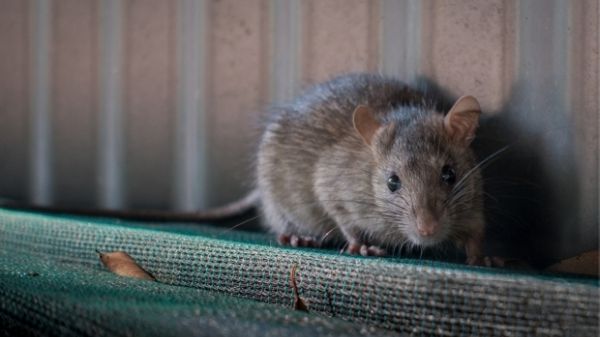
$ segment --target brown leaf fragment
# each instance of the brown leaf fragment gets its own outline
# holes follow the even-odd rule
[[[308,312],[308,307],[306,303],[300,298],[298,288],[296,282],[296,277],[295,277],[297,266],[295,263],[292,267],[290,274],[290,281],[294,294],[294,309],[296,310]]]
[[[547,271],[563,273],[567,273],[585,275],[591,276],[600,277],[599,268],[600,261],[599,256],[599,250],[593,251],[588,251],[573,257],[562,260],[546,269]]]
[[[148,280],[156,281],[156,279],[137,264],[131,256],[124,252],[120,251],[105,253],[95,250],[99,255],[101,261],[106,268],[117,275],[134,278]]]

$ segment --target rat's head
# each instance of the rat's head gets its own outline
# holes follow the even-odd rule
[[[355,128],[366,144],[371,148],[376,164],[376,169],[372,176],[373,194],[381,217],[397,228],[385,228],[389,234],[387,240],[399,244],[406,240],[414,245],[430,246],[446,240],[459,241],[467,237],[474,226],[482,221],[482,195],[481,178],[470,145],[478,125],[480,110],[478,101],[469,95],[459,98],[446,115],[419,107],[406,107],[378,119],[376,112],[365,106],[358,106],[354,112],[353,120]]]

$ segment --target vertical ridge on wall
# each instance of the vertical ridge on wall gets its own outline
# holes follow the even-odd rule
[[[599,147],[599,142],[600,102],[600,95],[595,91],[599,87],[600,77],[599,69],[600,65],[599,48],[600,42],[598,30],[600,18],[598,11],[600,4],[596,0],[569,1],[568,30],[568,78],[566,82],[568,96],[566,101],[570,111],[570,122],[575,135],[573,139],[574,143],[575,174],[580,177],[586,177],[586,183],[582,183],[578,192],[579,207],[581,211],[575,216],[577,223],[589,223],[589,227],[598,229],[599,221],[599,210],[597,206],[599,201]],[[577,242],[584,242],[589,233],[578,231],[571,239]]]
[[[236,199],[253,187],[254,173],[251,169],[259,128],[259,116],[266,102],[269,89],[269,73],[271,58],[268,47],[270,43],[268,27],[269,21],[269,0],[222,0],[210,2],[210,31],[207,38],[207,95],[208,99],[207,108],[210,112],[207,116],[207,131],[210,142],[207,153],[207,161],[209,168],[207,178],[208,202],[209,206],[221,205]]]
[[[557,258],[579,253],[569,243],[574,233],[574,214],[578,213],[577,189],[582,182],[570,173],[574,172],[573,141],[573,132],[567,104],[568,54],[568,2],[559,0],[543,1],[519,1],[517,61],[518,71],[512,91],[510,106],[507,110],[509,122],[516,126],[513,130],[517,135],[514,151],[518,152],[522,163],[527,163],[522,172],[524,180],[534,187],[529,196],[534,197],[535,202],[525,200],[521,203],[527,206],[526,214],[529,234],[537,238],[530,246],[531,253],[540,264],[549,262],[551,258]]]
[[[30,95],[31,67],[32,57],[30,56],[31,42],[30,3],[22,0],[2,0],[0,12],[0,46],[9,46],[0,50],[0,199],[5,198],[26,203],[30,193],[28,189],[30,180],[29,174],[31,157],[29,152],[31,136],[29,127],[31,104]]]
[[[294,97],[300,90],[300,70],[301,61],[300,61],[302,45],[300,9],[301,3],[299,0],[271,0],[272,39],[272,63],[270,81],[270,98],[272,102],[280,102],[288,100]]]
[[[397,1],[395,0],[381,0],[380,15],[381,19],[380,38],[380,56],[379,71],[383,74],[400,78],[400,79],[409,83],[415,81],[420,72],[421,42],[421,10],[422,2],[418,0]]]
[[[123,157],[124,137],[122,95],[122,82],[123,62],[122,58],[123,10],[123,0],[100,1],[100,26],[99,30],[100,36],[100,68],[99,72],[100,80],[100,106],[98,120],[98,175],[98,200],[101,207],[108,208],[120,208],[123,204]]]
[[[177,77],[176,42],[176,23],[175,18],[176,2],[157,0],[144,0],[142,1],[125,1],[124,40],[124,108],[126,112],[125,153],[125,202],[128,207],[142,209],[152,208],[157,209],[165,209],[171,207],[174,187],[172,183],[174,154],[173,149],[177,96],[175,85]]]
[[[52,140],[51,127],[51,113],[50,108],[51,104],[50,77],[50,44],[52,28],[52,0],[35,0],[31,9],[32,21],[31,38],[32,71],[31,86],[31,128],[30,168],[31,190],[30,195],[33,203],[43,205],[52,203],[52,179],[51,164],[52,160],[51,145]]]
[[[74,207],[91,207],[97,205],[97,147],[98,85],[98,60],[99,56],[98,29],[98,0],[61,0],[53,3],[52,67],[51,97],[52,169],[53,202],[57,205],[70,205]]]
[[[206,34],[208,16],[205,0],[180,0],[178,8],[178,30],[177,45],[179,68],[178,96],[175,147],[175,173],[174,180],[175,186],[174,209],[189,211],[207,207],[206,197],[207,151],[206,94],[205,82],[206,72]]]

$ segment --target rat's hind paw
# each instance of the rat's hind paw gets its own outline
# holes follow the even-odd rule
[[[278,243],[282,245],[289,245],[295,247],[310,247],[317,248],[321,246],[321,244],[318,240],[313,237],[309,236],[300,236],[294,235],[280,234],[278,237]]]
[[[353,255],[359,254],[363,256],[383,256],[387,255],[386,251],[379,247],[373,245],[369,246],[365,244],[351,243],[344,249],[341,251]]]

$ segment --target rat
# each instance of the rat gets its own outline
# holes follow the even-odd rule
[[[405,246],[431,247],[450,241],[465,249],[468,264],[483,264],[482,243],[484,235],[483,192],[481,174],[470,145],[475,136],[481,110],[478,101],[472,96],[461,96],[448,111],[439,111],[437,102],[423,93],[396,79],[374,74],[360,73],[340,76],[310,88],[291,102],[272,107],[269,111],[256,154],[255,187],[247,196],[235,202],[216,209],[186,213],[159,211],[62,210],[52,207],[15,207],[45,211],[152,221],[211,221],[238,216],[254,206],[258,207],[264,226],[277,236],[278,242],[283,245],[316,247],[330,243],[343,243],[347,253],[374,256],[386,255],[390,249]]]
[[[430,247],[449,241],[465,248],[468,264],[481,264],[484,227],[482,178],[470,145],[475,136],[481,110],[478,102],[473,96],[464,96],[458,99],[449,111],[438,111],[436,102],[399,80],[372,74],[353,74],[339,77],[311,88],[292,102],[273,109],[260,142],[257,158],[256,180],[261,202],[261,211],[265,225],[277,235],[280,243],[295,246],[318,246],[325,242],[345,242],[347,253],[366,255],[385,255],[390,247],[411,246]]]

